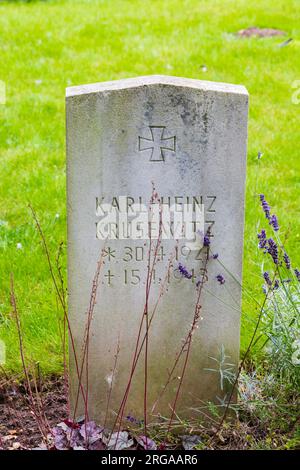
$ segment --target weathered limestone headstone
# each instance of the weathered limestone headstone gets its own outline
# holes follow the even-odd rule
[[[228,386],[214,370],[220,365],[210,357],[219,359],[222,349],[228,357],[227,362],[238,365],[239,350],[241,288],[234,278],[241,282],[243,238],[248,96],[246,89],[242,86],[163,76],[150,76],[67,88],[68,262],[69,318],[79,362],[87,319],[93,280],[101,250],[105,250],[99,281],[97,299],[91,324],[88,351],[89,417],[103,423],[109,395],[109,421],[113,422],[128,383],[140,322],[144,312],[149,238],[126,238],[126,231],[121,233],[121,215],[135,216],[150,200],[153,183],[162,207],[181,212],[186,205],[192,205],[192,212],[204,207],[204,233],[210,228],[210,257],[204,274],[206,248],[199,249],[180,236],[177,242],[167,234],[161,243],[152,283],[148,308],[149,316],[155,307],[163,282],[169,287],[161,298],[149,330],[148,373],[148,410],[155,403],[162,390],[193,320],[201,276],[205,281],[200,300],[201,310],[193,336],[190,355],[176,411],[181,416],[188,416],[206,400],[224,399]],[[129,414],[137,419],[143,419],[144,379],[144,348],[133,377],[124,417]],[[182,371],[184,354],[154,412],[169,417]],[[75,407],[78,377],[71,346],[71,400]],[[190,280],[179,272],[179,262],[191,273]],[[164,274],[172,252],[174,257],[167,279]],[[102,223],[119,217],[119,225]],[[104,219],[111,204],[112,219]],[[81,398],[77,415],[83,415],[83,406]],[[216,279],[220,273],[225,279],[225,285]],[[219,259],[212,259],[212,253],[218,253]]]

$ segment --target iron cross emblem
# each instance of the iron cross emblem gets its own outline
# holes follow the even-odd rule
[[[175,152],[176,148],[176,136],[169,137],[165,137],[165,126],[149,126],[151,138],[147,138],[139,136],[139,151],[151,150],[151,153],[149,161],[154,162],[158,162],[165,161],[165,152],[168,151]]]

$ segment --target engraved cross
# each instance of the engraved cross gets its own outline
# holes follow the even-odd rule
[[[165,161],[165,151],[170,151],[175,152],[176,148],[176,136],[169,137],[165,137],[165,126],[149,126],[151,134],[151,138],[139,137],[139,151],[151,150],[150,161],[158,162],[161,161]]]

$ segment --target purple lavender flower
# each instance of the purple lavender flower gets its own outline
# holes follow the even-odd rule
[[[188,272],[188,271],[185,266],[184,266],[180,263],[179,262],[178,268],[182,276],[188,279],[191,279],[192,278],[192,274]]]
[[[214,259],[217,259],[219,255],[217,254],[219,253],[216,253],[212,255],[213,260]]]
[[[264,194],[260,194],[260,197],[261,205],[267,219],[270,219],[270,207],[265,198]]]
[[[126,420],[131,422],[135,422],[135,418],[133,416],[129,415],[126,417]]]
[[[296,268],[294,271],[295,274],[298,281],[300,282],[300,271]]]
[[[274,285],[273,290],[277,290],[279,287],[279,281],[277,278],[274,283]]]
[[[210,245],[210,238],[208,234],[206,234],[205,236],[204,234],[203,242],[203,246],[205,247],[209,247]]]
[[[285,264],[287,269],[290,269],[291,266],[290,259],[287,253],[285,252],[283,257],[284,259]]]
[[[132,422],[130,423],[140,424],[140,421],[136,418],[133,416],[129,414],[129,415],[126,416],[126,420]]]
[[[264,281],[265,279],[266,284],[270,286],[272,285],[272,281],[271,280],[268,272],[267,271],[263,273]]]
[[[276,265],[279,263],[278,256],[278,247],[275,241],[271,238],[269,238],[268,241],[268,246],[267,251],[271,256],[273,260]]]
[[[274,213],[270,218],[269,224],[272,225],[273,228],[276,233],[279,229],[279,226],[277,217]]]
[[[265,248],[267,239],[266,238],[266,232],[263,228],[260,233],[257,234],[257,236],[259,240],[259,245],[258,245],[260,249],[261,249]]]
[[[216,278],[220,285],[222,285],[226,282],[225,281],[224,277],[220,274],[219,273],[216,277]]]

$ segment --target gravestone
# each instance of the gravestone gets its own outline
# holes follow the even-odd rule
[[[70,345],[71,403],[77,415],[82,415],[84,406],[81,394],[77,408],[78,380],[93,282],[99,258],[101,262],[96,301],[90,323],[88,347],[88,366],[83,368],[82,379],[88,390],[89,417],[101,423],[114,421],[127,386],[135,352],[140,323],[143,321],[140,339],[144,341],[134,372],[124,414],[138,421],[144,418],[145,347],[147,341],[147,407],[150,421],[153,415],[169,416],[182,375],[187,346],[183,346],[193,323],[200,288],[201,294],[186,368],[175,412],[181,417],[189,417],[208,400],[215,402],[226,401],[230,388],[217,371],[220,366],[235,372],[239,357],[241,282],[243,239],[248,97],[246,89],[242,86],[165,76],[150,76],[67,88],[67,113],[68,266],[69,316],[72,335]],[[175,228],[161,232],[161,214],[171,214],[170,221],[190,208],[195,238]],[[158,244],[150,291],[146,292],[149,281],[149,246],[152,245],[150,264],[155,254],[156,242]],[[128,231],[128,220],[139,220],[132,232]],[[153,221],[153,233],[140,229]],[[209,236],[210,246],[201,246],[205,234]],[[145,337],[147,325],[144,317],[148,317],[148,342]],[[72,342],[75,346],[78,366],[74,358]],[[221,365],[225,355],[225,361],[233,366]],[[175,364],[181,347],[183,352]]]

